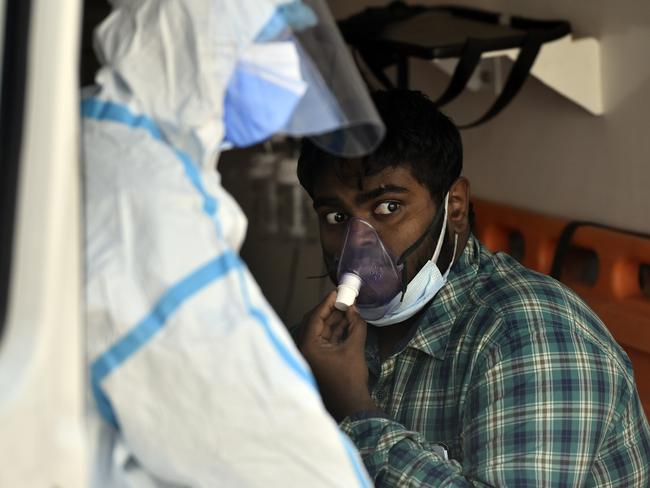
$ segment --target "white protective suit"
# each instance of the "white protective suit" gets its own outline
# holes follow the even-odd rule
[[[82,101],[85,195],[88,362],[93,395],[89,400],[96,464],[91,485],[105,487],[193,486],[197,487],[288,486],[371,486],[353,443],[343,435],[324,408],[311,373],[277,316],[268,304],[238,254],[246,229],[246,220],[238,205],[222,187],[214,166],[226,132],[223,120],[233,120],[232,138],[254,143],[273,127],[295,133],[309,133],[298,108],[310,92],[310,82],[303,69],[296,69],[296,52],[288,44],[266,45],[270,65],[254,68],[261,56],[251,47],[261,32],[276,40],[300,23],[281,0],[121,0],[96,34],[98,52],[104,65],[97,75],[97,85]],[[257,120],[260,125],[249,133],[254,115],[237,112],[249,98],[240,90],[246,69],[285,88],[284,102]],[[231,79],[238,85],[229,92],[231,107],[224,109],[224,98]],[[342,147],[340,133],[330,141]]]

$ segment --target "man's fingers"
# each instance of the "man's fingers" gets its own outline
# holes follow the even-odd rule
[[[336,290],[332,290],[326,297],[322,303],[315,309],[315,314],[324,322],[331,313],[334,308],[334,304],[336,299]]]
[[[340,319],[336,325],[332,328],[332,332],[330,340],[335,343],[339,343],[343,337],[349,325],[349,321],[347,318],[347,316],[341,315]]]
[[[348,331],[348,335],[345,341],[350,347],[358,348],[363,351],[365,347],[367,329],[367,325],[355,308],[352,307],[346,311],[346,318],[349,323]]]
[[[333,308],[325,323],[325,329],[324,334],[326,334],[329,342],[338,343],[346,330],[349,322],[345,315],[345,313],[337,309]]]
[[[304,336],[305,341],[310,341],[318,337],[320,337],[326,340],[331,340],[332,327],[327,325],[327,321],[330,316],[334,306],[336,295],[336,291],[333,291],[328,294],[323,302],[314,309],[306,324]]]
[[[336,328],[345,317],[344,313],[339,310],[335,308],[332,308],[329,315],[325,320],[325,326],[332,329]]]

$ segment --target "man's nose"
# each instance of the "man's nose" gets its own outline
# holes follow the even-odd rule
[[[353,238],[354,244],[359,247],[363,247],[376,245],[377,241],[380,237],[377,232],[377,231],[370,223],[363,219],[359,218],[351,218],[348,224],[348,231]]]

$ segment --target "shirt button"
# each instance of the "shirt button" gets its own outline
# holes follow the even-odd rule
[[[384,398],[385,394],[384,390],[378,390],[375,395],[378,400],[382,400]]]

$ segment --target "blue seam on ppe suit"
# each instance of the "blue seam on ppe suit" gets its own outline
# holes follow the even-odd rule
[[[119,123],[133,128],[146,130],[153,139],[160,141],[171,147],[183,164],[186,175],[193,185],[203,198],[203,211],[215,222],[218,237],[222,240],[222,230],[216,217],[218,206],[217,200],[206,191],[203,185],[197,168],[188,154],[168,144],[155,122],[147,116],[134,114],[125,106],[112,102],[105,101],[93,98],[82,99],[81,107],[82,117],[98,120],[104,120]]]
[[[306,382],[310,384],[316,389],[315,381],[311,373],[307,370],[303,368],[297,360],[283,344],[279,340],[272,331],[267,317],[261,310],[253,306],[245,282],[244,267],[238,268],[238,277],[242,296],[247,309],[252,316],[261,324],[268,338],[285,362],[291,366]]]
[[[136,352],[163,327],[171,316],[182,304],[207,285],[242,265],[234,253],[227,251],[202,266],[168,289],[155,304],[150,313],[146,316],[91,364],[91,377],[93,393],[98,400],[98,406],[101,413],[117,428],[117,421],[109,401],[101,389],[100,382]]]
[[[318,18],[311,7],[305,4],[300,0],[296,0],[277,6],[274,13],[261,30],[256,37],[255,42],[269,42],[275,40],[286,30],[290,28],[296,31],[300,31],[318,24]]]
[[[207,285],[224,276],[231,270],[237,269],[242,296],[248,312],[262,327],[270,341],[284,362],[317,392],[317,387],[311,371],[303,367],[297,359],[276,336],[271,329],[267,316],[260,309],[253,307],[245,281],[244,271],[245,265],[233,251],[226,251],[188,275],[170,288],[153,307],[151,312],[130,331],[93,362],[91,366],[91,386],[98,410],[105,420],[119,430],[119,425],[112,406],[100,386],[101,381],[135,353],[164,326],[171,315],[187,300]],[[84,118],[116,122],[136,129],[140,128],[146,130],[152,138],[167,144],[166,140],[153,120],[143,115],[135,115],[126,107],[116,103],[93,98],[82,100],[81,111]],[[200,173],[187,154],[173,147],[176,154],[184,165],[185,173],[204,200],[203,211],[213,220],[218,206],[217,200],[206,192],[202,184]],[[341,433],[344,448],[361,486],[369,486],[348,439]],[[217,234],[221,240],[221,230],[216,220]]]
[[[367,481],[359,464],[355,455],[358,452],[356,447],[352,442],[349,437],[341,431],[339,431],[344,448],[352,465],[356,475],[360,483],[364,487],[371,487]]]
[[[233,269],[246,266],[235,253],[228,251],[215,259],[224,259],[220,269],[213,267],[214,260],[201,267],[170,288],[147,316],[130,332],[94,361],[91,367],[93,387],[99,410],[106,419],[117,428],[118,424],[109,402],[101,391],[100,382],[148,341],[156,331],[162,328],[169,317],[182,303],[205,286]],[[90,98],[82,101],[82,115],[86,118],[111,121],[132,127],[145,129],[154,139],[167,143],[153,120],[145,116],[132,114],[125,106],[111,102]],[[240,277],[240,285],[248,312],[262,327],[280,356],[290,368],[315,389],[315,382],[310,371],[303,367],[271,330],[267,318],[262,311],[252,306],[242,274]],[[211,217],[217,208],[217,201],[204,190],[199,172],[186,154],[174,148],[175,152],[186,168],[186,174],[194,186],[204,198],[203,211]],[[182,296],[177,295],[182,291]]]

